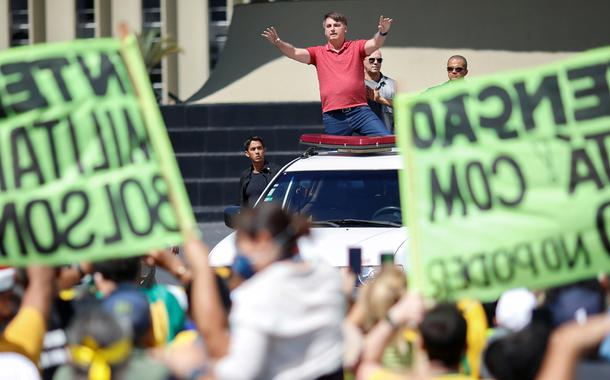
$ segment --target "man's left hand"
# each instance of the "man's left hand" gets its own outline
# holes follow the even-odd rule
[[[387,33],[389,30],[391,26],[393,19],[385,17],[382,14],[379,19],[378,29],[379,33]]]
[[[373,89],[367,86],[366,85],[367,99],[375,101],[375,94]]]

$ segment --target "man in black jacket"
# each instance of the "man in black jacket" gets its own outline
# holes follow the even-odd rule
[[[241,173],[239,187],[239,205],[243,207],[252,207],[270,181],[280,169],[277,165],[270,163],[265,160],[265,149],[263,139],[257,136],[253,136],[244,141],[244,149],[246,157],[250,159],[251,163],[250,167]]]

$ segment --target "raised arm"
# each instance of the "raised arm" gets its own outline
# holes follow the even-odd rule
[[[193,319],[199,332],[204,337],[210,358],[215,359],[225,356],[228,352],[229,342],[228,320],[220,299],[219,292],[214,271],[209,265],[207,256],[209,252],[207,248],[201,241],[194,237],[192,237],[186,240],[184,245],[185,257],[190,267],[192,279],[191,304]]]
[[[55,281],[55,272],[53,268],[40,266],[32,266],[27,269],[29,282],[28,286],[23,296],[20,308],[17,314],[6,327],[3,333],[3,340],[11,346],[15,347],[21,353],[25,355],[34,363],[38,363],[43,346],[43,339],[46,332],[46,321],[50,313],[52,300],[56,290]]]
[[[311,59],[309,52],[305,49],[301,48],[297,48],[292,45],[291,44],[281,40],[277,31],[273,26],[267,28],[263,31],[261,35],[268,40],[268,41],[279,49],[281,53],[287,57],[302,63],[309,64]]]
[[[574,379],[576,367],[579,359],[586,351],[598,345],[610,332],[610,317],[605,314],[592,317],[583,325],[576,322],[566,324],[554,331],[550,338],[542,365],[536,377],[536,380],[565,380]]]
[[[396,332],[397,329],[408,325],[417,326],[423,318],[425,310],[423,300],[419,294],[409,292],[405,295],[394,305],[387,312],[386,318],[378,322],[366,337],[361,361],[356,377],[358,380],[370,378],[374,373],[382,368],[381,361],[384,349]]]
[[[378,30],[374,37],[366,41],[365,45],[365,49],[366,55],[369,55],[382,47],[385,41],[386,36],[391,26],[393,19],[385,17],[382,14],[379,19]]]

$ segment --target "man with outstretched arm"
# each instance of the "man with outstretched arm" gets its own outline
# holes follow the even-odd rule
[[[347,24],[347,17],[337,12],[332,12],[325,15],[323,19],[323,29],[328,42],[324,45],[305,48],[297,48],[281,39],[275,27],[271,26],[263,31],[262,36],[279,49],[287,57],[302,63],[315,65],[317,70],[323,115],[323,121],[326,133],[336,135],[350,135],[354,134],[364,135],[381,136],[390,134],[383,123],[372,111],[367,104],[367,96],[364,81],[364,71],[363,58],[382,47],[392,23],[392,19],[380,15],[377,32],[370,40],[346,40]]]

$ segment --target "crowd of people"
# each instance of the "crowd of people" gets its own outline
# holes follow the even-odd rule
[[[254,136],[244,143],[244,151],[252,165],[241,174],[239,205],[246,206],[237,219],[236,247],[238,252],[232,269],[210,267],[207,248],[195,234],[185,237],[184,246],[153,251],[140,256],[91,263],[83,262],[60,268],[33,266],[24,269],[0,268],[0,379],[120,379],[238,379],[317,380],[436,379],[558,380],[576,378],[609,378],[610,372],[610,319],[607,315],[609,288],[606,276],[548,290],[511,289],[494,302],[484,304],[467,298],[454,303],[428,301],[410,289],[407,276],[401,269],[386,260],[377,274],[364,284],[357,281],[358,273],[327,266],[321,261],[304,261],[299,255],[297,242],[311,232],[308,220],[269,202],[250,209],[278,168],[265,160],[264,141]],[[397,87],[395,81],[381,73],[381,49],[393,21],[381,15],[376,35],[370,40],[346,41],[347,19],[335,11],[324,16],[325,45],[300,49],[282,40],[273,26],[262,32],[285,56],[317,67],[326,133],[337,134],[390,135],[393,131],[392,100]],[[452,55],[447,64],[449,80],[461,79],[468,73],[466,58]],[[180,285],[159,284],[154,280],[157,267],[171,273]]]
[[[182,259],[176,248],[154,251],[142,256],[55,268],[32,266],[22,270],[7,268],[0,269],[0,367],[0,379],[275,379],[496,379],[501,380],[605,378],[610,374],[610,319],[607,315],[608,282],[606,276],[536,293],[522,287],[505,292],[497,302],[485,304],[467,298],[454,303],[428,301],[409,289],[408,279],[403,270],[386,260],[375,277],[355,287],[357,274],[318,262],[301,260],[296,242],[310,233],[308,221],[303,216],[293,215],[272,203],[266,203],[246,210],[237,219],[236,245],[239,252],[232,270],[225,273],[209,266],[207,247],[194,235],[185,240]],[[155,283],[153,268],[162,268],[175,276],[181,287]]]

